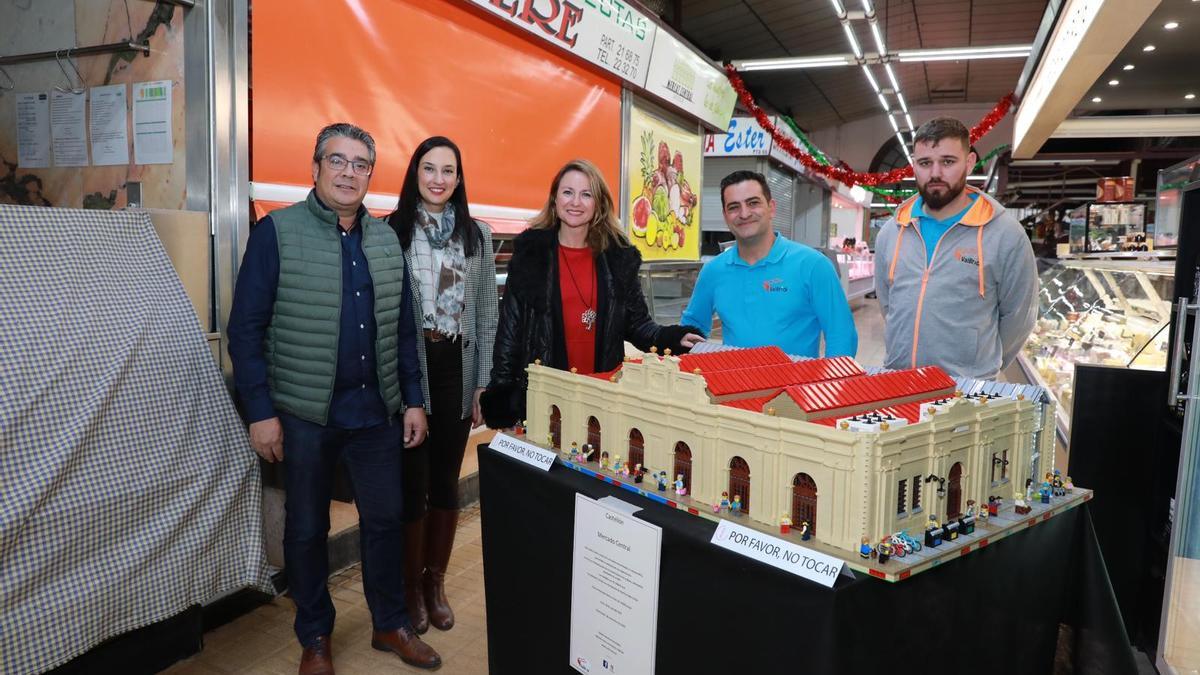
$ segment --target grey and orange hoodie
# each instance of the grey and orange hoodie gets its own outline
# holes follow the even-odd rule
[[[1015,218],[990,196],[969,187],[979,197],[960,221],[947,230],[936,246],[929,263],[918,220],[912,215],[915,196],[904,202],[876,237],[875,288],[885,323],[886,366],[895,370],[935,364],[953,375],[993,380],[1015,357],[1033,327],[1036,316],[1038,282],[1035,259],[1029,239]]]

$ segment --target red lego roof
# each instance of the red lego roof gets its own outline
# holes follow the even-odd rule
[[[955,381],[935,365],[915,369],[787,387],[785,391],[807,414],[907,397],[931,394],[956,387]]]
[[[762,412],[765,403],[778,395],[781,390],[777,390],[767,396],[763,396],[727,401],[720,404],[733,408],[748,410],[754,412]]]
[[[850,357],[838,357],[830,359],[818,359],[769,365],[752,368],[735,369],[712,372],[701,371],[710,393],[714,396],[725,396],[739,393],[781,388],[790,385],[797,385],[862,375],[865,371]]]
[[[793,361],[776,345],[756,348],[737,349],[699,354],[687,354],[680,356],[679,367],[681,371],[691,373],[698,368],[704,373],[788,363]]]

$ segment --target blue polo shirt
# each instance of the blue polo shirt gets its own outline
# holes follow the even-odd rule
[[[925,214],[923,208],[923,198],[918,196],[912,207],[911,216],[917,219],[920,235],[925,244],[927,255],[927,264],[931,264],[934,251],[941,238],[953,225],[957,224],[978,199],[978,194],[969,192],[970,204],[960,212],[943,220],[937,220]]]
[[[825,335],[825,356],[855,356],[858,340],[852,314],[835,268],[830,260],[814,249],[777,235],[768,256],[750,266],[739,255],[736,244],[702,267],[691,300],[681,319],[681,324],[698,327],[707,335],[711,330],[714,310],[723,322],[723,343],[739,347],[777,345],[789,354],[811,357],[819,356],[821,333]]]

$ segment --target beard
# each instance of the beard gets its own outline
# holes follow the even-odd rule
[[[923,185],[918,185],[918,191],[925,205],[934,210],[938,210],[953,202],[964,191],[966,183],[965,174],[960,181],[954,184],[943,183],[934,183],[936,187],[943,188],[937,193],[932,193],[929,188],[932,181],[928,181]]]

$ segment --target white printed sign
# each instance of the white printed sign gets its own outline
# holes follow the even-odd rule
[[[770,134],[761,127],[757,120],[752,117],[732,117],[728,123],[727,134],[706,134],[704,145],[704,156],[765,156],[771,153],[773,144]]]
[[[622,0],[470,0],[471,3],[512,24],[613,73],[639,86],[645,83],[657,28],[656,23]]]
[[[710,539],[713,544],[794,574],[831,588],[841,571],[844,562],[836,558],[757,531],[723,519]]]
[[[523,440],[518,439],[506,434],[497,433],[489,445],[490,448],[518,460],[536,467],[548,472],[556,457],[555,453]]]
[[[18,93],[15,98],[18,147],[18,166],[22,168],[44,168],[50,166],[50,119],[49,96],[46,92]]]
[[[665,31],[659,31],[654,43],[653,53],[650,58],[650,67],[644,88],[651,94],[670,102],[716,128],[727,128],[736,100],[736,94],[724,72],[696,53],[688,46]]]
[[[613,509],[610,505],[576,493],[575,508],[570,637],[570,666],[580,673],[591,674],[654,673],[655,667],[662,529],[632,516],[625,507]]]

